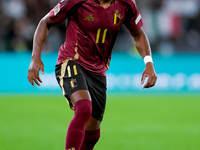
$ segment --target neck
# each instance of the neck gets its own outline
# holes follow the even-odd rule
[[[109,5],[110,7],[110,5],[112,1],[113,0],[98,0],[101,6],[105,8],[107,8]]]

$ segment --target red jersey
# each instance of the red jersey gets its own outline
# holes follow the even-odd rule
[[[58,56],[57,65],[68,58],[72,59],[94,74],[96,75],[105,76],[105,72],[108,68],[112,50],[117,37],[118,32],[122,24],[123,24],[128,28],[130,32],[135,33],[140,29],[143,24],[141,17],[136,5],[135,0],[113,0],[108,8],[104,8],[99,4],[98,0],[62,0],[49,13],[49,18],[58,23],[68,18],[68,26],[66,32],[66,40],[64,44],[60,47]]]

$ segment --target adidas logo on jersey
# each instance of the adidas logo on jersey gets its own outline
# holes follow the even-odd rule
[[[90,15],[83,19],[89,21],[94,21],[94,19],[91,13]]]

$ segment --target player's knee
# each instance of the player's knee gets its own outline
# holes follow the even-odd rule
[[[90,100],[80,100],[76,102],[75,105],[74,109],[75,111],[75,116],[76,116],[80,117],[83,122],[86,123],[90,117],[92,112],[92,104]]]
[[[81,115],[88,120],[90,118],[92,111],[92,105],[91,101],[87,100],[89,101],[83,105],[82,106],[80,110],[79,108],[79,114]]]

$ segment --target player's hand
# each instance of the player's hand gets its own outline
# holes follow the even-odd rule
[[[41,73],[44,74],[44,65],[42,61],[40,60],[42,59],[35,58],[35,59],[33,58],[30,64],[28,71],[28,74],[27,78],[28,76],[28,81],[32,84],[33,88],[35,86],[34,83],[34,82],[39,86],[41,85],[39,84],[43,82],[42,81],[39,75],[39,70],[41,70]]]
[[[157,78],[154,68],[154,67],[153,63],[149,62],[146,64],[146,67],[144,71],[143,72],[141,80],[141,84],[144,84],[146,76],[147,78],[148,76],[148,79],[144,86],[143,85],[143,90],[145,88],[149,88],[155,85]]]

